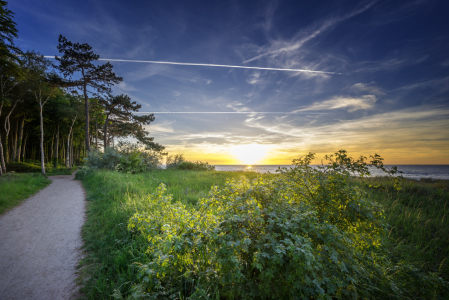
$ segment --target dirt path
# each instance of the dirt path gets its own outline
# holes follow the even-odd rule
[[[80,181],[73,180],[74,175],[54,176],[49,177],[53,181],[50,185],[0,217],[0,300],[22,299],[69,299],[78,291],[74,281],[76,277],[75,268],[81,257],[80,249],[82,245],[81,228],[84,222],[85,212],[85,194]]]

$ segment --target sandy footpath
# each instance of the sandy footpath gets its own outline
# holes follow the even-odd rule
[[[0,216],[0,300],[27,299],[71,299],[76,292],[77,288],[74,281],[76,277],[75,268],[81,257],[80,249],[82,245],[81,230],[85,216],[85,193],[80,181],[74,180],[74,174],[64,176],[50,176],[53,182],[47,187],[28,199],[20,205]]]

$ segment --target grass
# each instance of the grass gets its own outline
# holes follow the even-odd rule
[[[449,180],[406,180],[402,182],[400,191],[395,191],[385,179],[381,179],[388,188],[384,191],[371,189],[369,192],[372,199],[382,204],[385,208],[387,221],[389,225],[390,253],[392,257],[410,262],[422,269],[432,272],[440,273],[442,278],[449,282]]]
[[[14,162],[6,164],[6,168],[8,172],[23,173],[41,173],[42,171],[40,161],[32,160],[28,160],[25,162]],[[45,163],[46,173],[47,176],[62,175],[70,175],[79,167],[75,166],[71,169],[67,169],[64,165],[60,165],[56,168],[54,168],[52,163]]]
[[[1,214],[19,204],[24,200],[30,196],[34,194],[45,187],[52,182],[44,176],[40,174],[36,173],[25,173],[21,174],[17,173],[7,173],[0,177],[0,214]]]
[[[82,172],[78,173],[87,192],[87,220],[83,229],[83,238],[85,242],[86,257],[81,263],[81,279],[83,286],[82,291],[87,299],[114,299],[113,295],[129,295],[132,284],[138,281],[138,269],[135,263],[141,263],[147,260],[147,241],[141,236],[127,229],[128,220],[135,211],[139,201],[144,201],[149,194],[154,192],[157,186],[162,182],[167,186],[167,193],[173,195],[174,201],[180,201],[186,205],[194,207],[199,197],[206,197],[212,185],[224,186],[227,179],[238,179],[243,176],[251,180],[259,174],[247,172],[203,172],[172,170],[163,170],[146,173],[133,175],[108,171]],[[449,217],[447,213],[449,208],[448,181],[428,181],[419,182],[407,180],[403,183],[402,190],[397,192],[388,184],[385,190],[366,188],[371,199],[380,203],[384,206],[387,220],[390,225],[389,236],[386,240],[391,258],[397,261],[404,260],[430,272],[437,272],[444,280],[449,280]]]

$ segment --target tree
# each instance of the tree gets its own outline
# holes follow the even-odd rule
[[[108,133],[109,123],[113,124],[112,136],[126,137],[133,136],[140,142],[149,149],[160,152],[165,149],[163,146],[153,142],[154,137],[148,137],[149,133],[144,130],[144,125],[148,125],[155,120],[154,114],[138,116],[132,113],[137,112],[142,106],[134,101],[131,101],[130,97],[124,94],[116,96],[110,96],[105,100],[104,98],[101,102],[105,107],[106,118],[103,131],[104,147],[108,147],[109,143]]]
[[[78,43],[73,43],[61,35],[59,37],[59,44],[57,47],[60,53],[63,53],[63,56],[59,58],[55,55],[55,59],[59,62],[58,70],[61,71],[64,76],[70,78],[66,86],[75,87],[81,89],[83,92],[85,103],[85,113],[86,117],[85,126],[85,142],[87,151],[90,151],[89,128],[89,108],[88,87],[90,87],[99,94],[110,94],[112,85],[120,83],[123,79],[117,76],[112,70],[113,66],[108,62],[102,65],[96,66],[93,62],[99,59],[99,55],[93,53],[91,46],[86,43],[82,44]],[[81,73],[81,78],[74,80],[70,79],[77,72]]]
[[[13,20],[13,15],[14,13],[7,8],[8,1],[0,0],[0,56],[2,65],[7,64],[11,64],[18,61],[18,57],[14,54],[22,54],[19,48],[15,46],[13,40],[18,37],[18,31],[16,27],[16,24]]]
[[[61,92],[61,90],[48,82],[46,71],[51,65],[51,63],[41,55],[34,53],[27,53],[24,59],[28,60],[27,64],[29,67],[29,75],[27,79],[30,88],[33,92],[34,98],[39,105],[40,123],[40,142],[41,164],[42,172],[45,176],[44,139],[43,116],[43,108],[49,99],[51,97]]]
[[[14,53],[21,53],[19,49],[14,45],[13,40],[18,37],[18,31],[16,27],[16,24],[13,20],[13,12],[7,9],[7,1],[0,0],[0,86],[1,90],[0,101],[0,117],[3,106],[9,104],[8,94],[14,86],[11,82],[11,78],[16,77],[19,73],[19,69],[17,64],[18,58]],[[0,177],[2,174],[2,168],[6,173],[6,169],[3,151],[3,146],[1,142],[1,134],[0,137],[0,158],[1,162],[0,173]]]

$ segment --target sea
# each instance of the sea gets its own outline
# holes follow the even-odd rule
[[[432,179],[436,180],[441,179],[449,180],[449,165],[396,165],[399,171],[403,172],[401,175],[405,178],[416,179],[414,180],[427,179]],[[284,168],[291,168],[293,165],[215,165],[215,170],[220,171],[252,171],[260,173],[275,173],[279,167]],[[385,176],[385,173],[381,171],[374,168],[370,169],[372,176]],[[388,168],[392,168],[392,165],[384,165]]]

